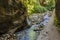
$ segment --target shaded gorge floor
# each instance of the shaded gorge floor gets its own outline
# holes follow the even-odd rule
[[[40,34],[40,31],[42,30],[36,31],[34,31],[34,29],[39,28],[41,24],[42,23],[37,23],[39,24],[35,24],[31,26],[31,28],[21,31],[16,33],[17,39],[18,40],[37,40],[37,39]],[[28,23],[30,24],[29,20]],[[51,17],[47,18],[49,19]],[[44,24],[46,24],[45,21]],[[46,20],[48,21],[50,20]],[[49,22],[47,22],[47,23],[48,23]]]

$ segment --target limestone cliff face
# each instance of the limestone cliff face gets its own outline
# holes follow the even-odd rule
[[[24,6],[24,4],[20,1],[19,0],[0,0],[0,34],[2,34],[8,32],[10,30],[13,29],[13,28],[18,27],[19,28],[19,30],[23,30],[24,29],[27,28],[26,16],[27,17],[26,15],[28,14],[26,14],[27,13],[26,7]],[[18,30],[18,29],[17,30]]]

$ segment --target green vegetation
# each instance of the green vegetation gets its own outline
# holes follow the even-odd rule
[[[38,5],[40,6],[35,6],[34,9],[34,13],[42,13],[48,11],[45,7]]]
[[[53,10],[53,9],[55,6],[55,0],[47,0],[49,1],[46,0],[47,5],[44,6],[49,10]]]
[[[58,21],[56,15],[54,21],[55,26],[58,26]]]
[[[56,16],[55,15],[54,24],[57,28],[57,29],[60,33],[60,27],[58,23],[59,22]]]
[[[56,26],[58,31],[60,32],[60,26],[58,24],[58,20],[56,16],[55,15],[54,24]]]
[[[27,0],[26,4],[27,3],[28,10],[27,8],[28,14],[29,15],[30,15],[34,13],[42,13],[48,11],[53,10],[53,9],[55,6],[55,0],[45,0],[44,4],[45,3],[44,7],[43,5],[42,7],[43,4],[41,5],[39,0]],[[43,0],[41,0],[41,1],[42,1]]]

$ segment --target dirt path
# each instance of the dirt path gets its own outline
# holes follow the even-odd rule
[[[37,40],[60,40],[60,35],[55,26],[54,25],[54,14],[53,14],[48,23],[44,28],[44,30],[42,30]]]

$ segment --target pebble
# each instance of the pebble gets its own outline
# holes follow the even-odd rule
[[[16,40],[16,35],[14,34],[9,35],[11,34],[3,34],[0,38],[0,40]]]

